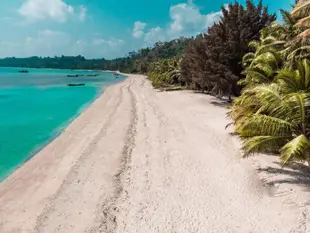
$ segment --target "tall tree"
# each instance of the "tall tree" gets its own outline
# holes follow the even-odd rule
[[[207,33],[197,37],[195,42],[191,43],[185,51],[184,58],[181,65],[182,70],[182,74],[187,80],[191,80],[197,86],[203,89],[207,89],[221,96],[224,93],[237,95],[240,92],[237,83],[241,76],[242,68],[241,60],[244,55],[249,52],[248,42],[259,39],[259,33],[261,29],[269,25],[275,20],[275,14],[268,14],[268,8],[264,7],[261,0],[256,6],[252,0],[247,0],[245,7],[237,2],[228,5],[228,7],[222,7],[222,16],[220,21],[208,29]],[[204,58],[197,58],[202,56]]]

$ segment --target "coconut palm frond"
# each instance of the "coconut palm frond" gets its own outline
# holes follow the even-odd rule
[[[278,150],[286,143],[289,138],[285,136],[253,136],[255,137],[243,138],[243,142],[242,149],[244,153],[244,157],[247,157],[255,154],[256,153],[274,152]]]
[[[282,19],[286,25],[291,25],[292,27],[295,23],[295,21],[289,12],[282,9],[280,9],[280,13],[282,17]]]
[[[297,4],[291,12],[291,16],[296,17],[304,17],[304,15],[308,15],[310,12],[310,1],[304,1],[299,4]]]
[[[306,27],[309,27],[310,25],[310,16],[306,16],[308,17],[305,17],[299,20],[294,26],[297,27],[304,27],[302,28]]]
[[[295,138],[283,146],[280,151],[281,157],[280,157],[282,165],[286,165],[287,164],[293,160],[298,161],[303,161],[307,159],[310,149],[310,142],[306,136],[304,135],[299,135],[299,136]]]
[[[299,40],[305,38],[309,38],[310,36],[310,29],[307,29],[297,35],[297,40]]]
[[[253,90],[256,94],[256,97],[260,99],[261,102],[265,103],[280,104],[283,102],[283,98],[280,93],[281,89],[279,85],[273,84],[267,85],[269,84],[263,84],[253,88]]]
[[[271,81],[269,77],[270,77],[270,72],[272,72],[272,69],[271,71],[266,67],[263,68],[265,69],[258,67],[250,67],[243,72],[244,75],[246,75],[246,78],[239,81],[238,84],[241,85],[246,85],[251,84],[255,85],[263,83],[267,83]]]
[[[275,117],[259,114],[255,114],[250,117],[248,117],[243,126],[243,130],[244,128],[245,132],[240,134],[242,135],[240,136],[247,136],[245,137],[254,136],[291,136],[291,133],[294,126],[293,124],[285,120]]]
[[[296,49],[289,53],[289,55],[287,57],[288,60],[296,60],[296,58],[298,59],[300,54],[302,53],[306,54],[304,53],[308,54],[309,58],[310,56],[310,46],[308,45],[304,45],[306,46],[302,46]]]
[[[278,40],[276,41],[274,41],[270,43],[263,45],[256,50],[257,54],[261,54],[267,52],[274,52],[274,53],[277,51],[272,51],[271,48],[282,46],[283,46],[288,42],[284,41]]]
[[[305,134],[306,126],[306,115],[310,106],[310,94],[308,94],[297,92],[299,93],[292,93],[286,96],[286,101],[290,107],[290,111],[287,113],[289,114],[287,118],[288,119],[296,124],[299,124],[301,128],[301,132]]]
[[[245,67],[249,65],[247,64],[250,64],[253,60],[255,58],[255,54],[250,52],[243,56],[242,61],[242,65]]]
[[[275,82],[279,83],[282,87],[285,92],[292,92],[298,90],[299,90],[300,85],[299,80],[295,77],[296,75],[296,73],[292,71],[290,71],[286,69],[281,69],[283,70],[279,70],[277,75],[275,77]]]
[[[251,41],[250,43],[249,41],[248,47],[251,49],[255,50],[260,46],[260,42],[258,41]]]

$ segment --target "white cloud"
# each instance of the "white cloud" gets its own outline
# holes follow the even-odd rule
[[[27,37],[24,43],[23,41],[23,44],[25,44],[24,48],[22,49],[26,56],[31,56],[35,55],[40,56],[54,56],[62,54],[65,49],[71,46],[71,42],[72,40],[71,35],[64,32],[46,29],[46,30],[39,31],[36,36],[31,37]]]
[[[79,19],[80,21],[84,21],[86,17],[87,12],[87,8],[85,6],[81,5],[79,7],[80,12],[79,13]]]
[[[135,22],[134,27],[133,33],[133,37],[138,38],[143,38],[147,46],[148,46],[157,41],[162,41],[174,39],[181,36],[193,36],[204,31],[214,23],[218,21],[222,15],[222,11],[216,12],[212,12],[208,14],[202,14],[198,6],[196,6],[191,0],[187,3],[181,3],[170,7],[170,11],[169,13],[171,21],[166,28],[156,27],[145,30],[146,24],[139,21]]]
[[[222,15],[222,11],[216,12],[212,12],[208,14],[202,14],[197,6],[191,2],[187,3],[183,3],[171,6],[170,11],[170,17],[172,21],[169,26],[168,32],[170,35],[170,37],[177,37],[182,35],[185,36],[189,36],[194,35],[206,30],[208,27],[212,26],[213,23],[218,21]]]
[[[105,43],[106,41],[105,40],[100,38],[97,38],[93,40],[93,44],[96,45],[101,45]]]
[[[144,31],[143,31],[145,28],[147,24],[140,21],[136,21],[134,24],[134,27],[132,36],[135,38],[140,38],[144,35]]]
[[[27,19],[30,20],[44,20],[49,19],[54,20],[60,22],[64,22],[68,19],[69,15],[74,14],[74,8],[70,5],[66,3],[62,0],[24,0],[24,2],[18,10],[19,13]]]
[[[111,39],[107,41],[107,44],[111,46],[112,47],[114,47],[119,46],[124,44],[124,41],[120,39]]]
[[[120,39],[111,39],[107,40],[100,38],[96,38],[92,41],[93,45],[101,45],[105,44],[110,46],[113,47],[119,46],[124,44],[124,41]]]
[[[149,43],[153,43],[157,41],[162,41],[166,40],[166,36],[164,31],[163,29],[159,27],[154,27],[156,28],[151,28],[148,32],[144,34],[144,41]]]
[[[38,35],[41,37],[51,37],[55,36],[68,35],[65,33],[60,31],[56,31],[48,29],[40,31],[39,30]]]

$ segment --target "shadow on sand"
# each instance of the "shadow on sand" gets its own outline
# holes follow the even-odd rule
[[[209,103],[213,105],[218,107],[222,107],[226,108],[229,107],[232,103],[232,101],[227,98],[229,97],[224,97],[220,98],[210,94],[210,93],[198,91],[191,91],[191,93],[201,95],[207,95],[213,98],[211,100]]]
[[[295,163],[291,165],[286,167],[281,167],[277,168],[273,167],[261,168],[258,169],[259,172],[265,172],[271,174],[281,174],[286,175],[290,178],[281,179],[270,182],[274,184],[279,184],[286,183],[303,185],[310,189],[310,169],[307,165],[299,164]],[[280,163],[275,163],[278,164],[280,167]]]
[[[292,163],[291,165],[283,167],[277,162],[273,163],[280,167],[272,167],[260,168],[256,171],[261,172],[273,175],[280,175],[279,177],[274,180],[268,182],[265,184],[272,186],[279,184],[293,184],[302,187],[304,192],[310,192],[310,167],[303,164],[297,163]],[[310,201],[306,204],[310,206]]]

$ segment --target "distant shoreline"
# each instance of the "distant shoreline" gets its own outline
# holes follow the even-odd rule
[[[31,67],[27,67],[11,66],[0,66],[0,68],[8,68],[25,69],[32,69],[49,70],[69,70],[73,71],[71,70],[86,71],[90,71],[107,72],[116,72],[114,71],[98,69],[79,69],[63,68],[64,69],[60,68],[47,68]]]

